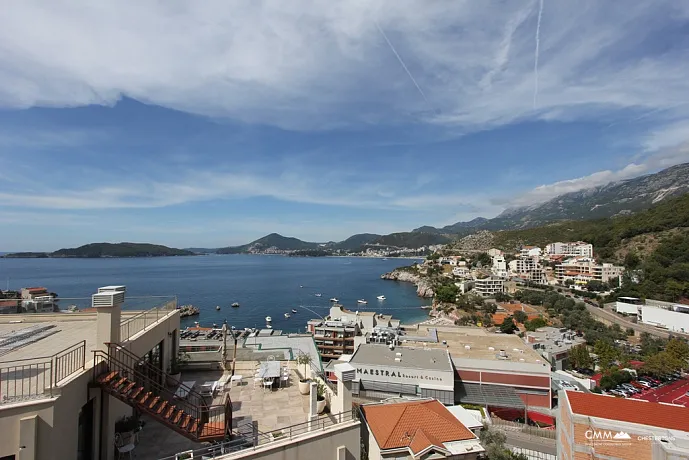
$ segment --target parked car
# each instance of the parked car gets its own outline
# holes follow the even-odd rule
[[[618,397],[626,397],[626,395],[622,392],[613,389],[608,391],[608,394],[611,394]]]
[[[649,382],[641,380],[640,381],[639,379],[638,384],[648,389],[653,388],[652,384],[649,383]]]
[[[629,383],[624,383],[620,385],[620,386],[630,391],[635,394],[639,392],[639,390]]]

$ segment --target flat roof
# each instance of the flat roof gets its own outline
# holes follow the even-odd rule
[[[423,332],[429,329],[436,329],[439,343],[429,343],[427,347],[446,349],[456,364],[458,360],[486,360],[498,362],[510,362],[536,364],[544,363],[544,358],[533,349],[530,344],[526,344],[516,335],[491,333],[482,328],[471,327],[428,325],[419,325],[419,331]],[[500,350],[505,350],[508,359],[502,359],[498,357]]]
[[[360,344],[350,360],[351,365],[364,364],[423,369],[452,372],[453,370],[447,351],[438,349],[431,349],[404,347],[395,347],[392,351],[388,346],[381,344]],[[399,358],[398,353],[401,353],[401,361],[396,361],[395,358]]]
[[[14,331],[19,331],[37,326],[55,326],[50,329],[51,334],[8,352],[0,357],[0,362],[6,362],[24,359],[49,357],[85,339],[87,354],[96,346],[96,313],[82,313],[78,312],[72,313],[62,312],[60,313],[4,315],[0,315],[0,335],[10,334]],[[138,311],[122,311],[121,323],[142,312]]]

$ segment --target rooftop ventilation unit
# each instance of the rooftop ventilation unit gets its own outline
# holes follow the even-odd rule
[[[96,308],[101,307],[113,307],[117,305],[121,305],[124,301],[124,297],[125,293],[121,291],[112,291],[110,292],[102,292],[92,295],[92,307]]]
[[[396,362],[400,362],[402,361],[401,358],[397,357],[395,359]]]
[[[397,351],[396,356],[401,357],[402,355],[402,353],[398,352]]]
[[[491,346],[487,349],[489,349],[489,351],[495,351],[495,348]]]
[[[502,349],[499,352],[499,356],[502,358],[506,358],[507,356],[506,351]]]
[[[471,346],[470,345],[466,345],[463,347],[467,350],[470,350],[471,348]]]
[[[98,288],[98,293],[111,292],[123,292],[123,294],[126,290],[126,286],[122,285],[114,285],[110,286],[106,286]]]

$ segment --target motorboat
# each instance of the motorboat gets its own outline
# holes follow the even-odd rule
[[[363,304],[367,304],[367,301],[362,299],[360,299],[356,301],[358,302],[356,303]]]
[[[387,299],[386,298],[384,295],[380,295],[376,297],[378,298],[377,299],[382,301]]]
[[[289,313],[285,313],[284,316],[286,318],[290,318],[290,314]]]
[[[269,316],[268,315],[265,319],[267,323],[270,323],[272,320],[273,319]]]
[[[305,286],[301,285],[298,287],[302,288]]]
[[[329,300],[332,302],[338,302],[338,299],[334,297]]]
[[[322,294],[321,293],[320,293],[313,294],[317,297],[322,297]]]
[[[220,306],[216,306],[216,310],[218,311],[222,309],[221,308]]]
[[[296,314],[297,312],[297,310],[295,309],[293,309],[291,310],[292,314]]]
[[[241,305],[237,302],[235,302],[231,304],[231,307],[236,308],[237,308]]]

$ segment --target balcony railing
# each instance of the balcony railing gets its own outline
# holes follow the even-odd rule
[[[230,459],[238,455],[244,454],[248,451],[254,451],[264,448],[269,448],[271,443],[282,442],[286,440],[296,440],[308,434],[327,430],[338,425],[359,420],[357,409],[319,417],[318,419],[276,429],[269,433],[265,433],[258,430],[258,423],[248,423],[237,427],[234,431],[232,440],[224,442],[218,442],[204,448],[192,451],[187,451],[159,460],[175,460],[179,458]],[[194,456],[181,457],[182,453]]]
[[[176,298],[161,305],[142,312],[132,317],[121,323],[120,328],[120,340],[122,341],[127,340],[150,326],[155,324],[167,315],[177,307],[177,302]]]
[[[51,356],[17,360],[0,363],[0,405],[4,404],[57,396],[59,383],[79,371],[85,369],[86,342],[82,341]]]

